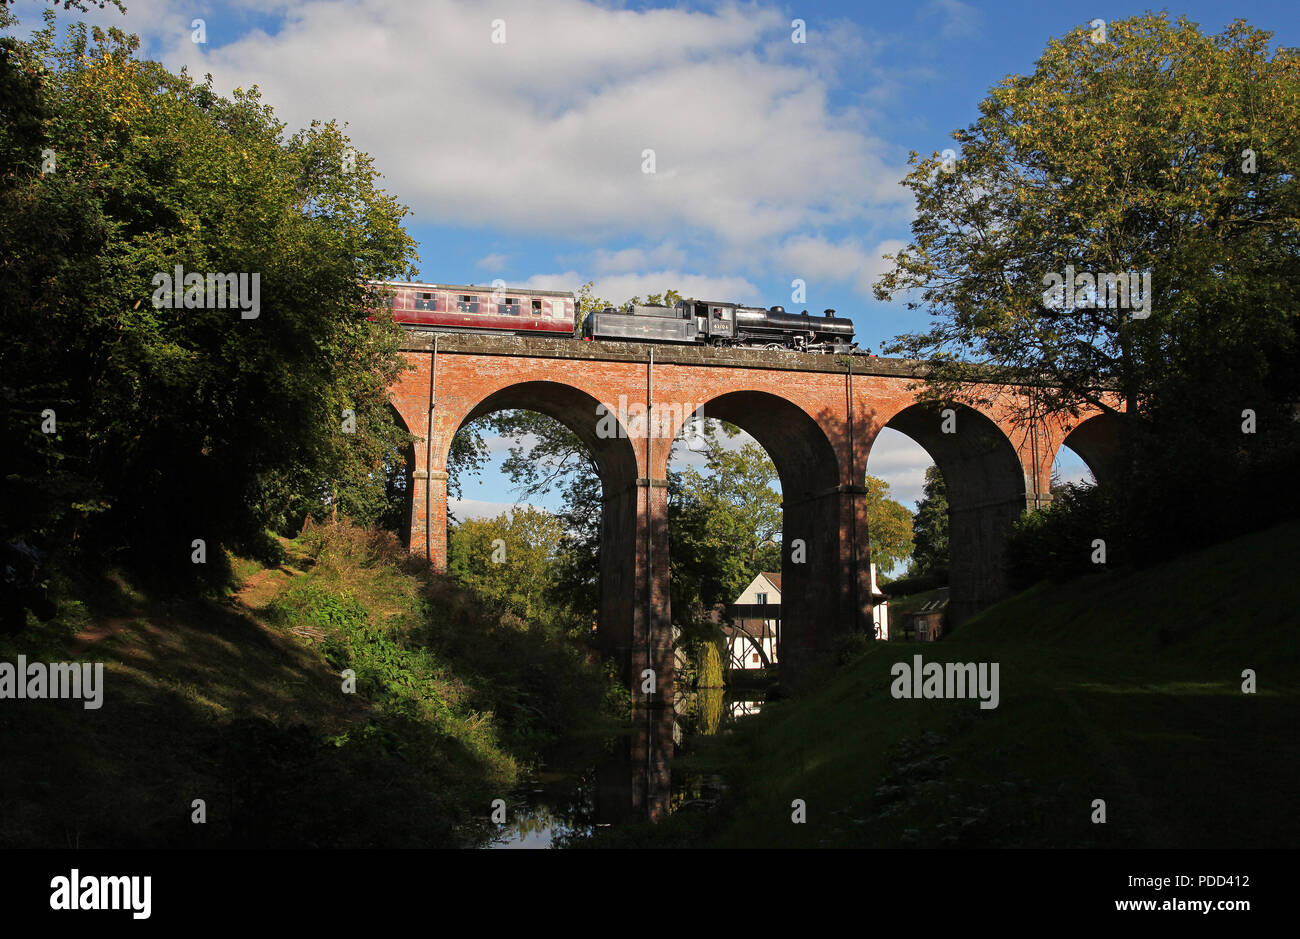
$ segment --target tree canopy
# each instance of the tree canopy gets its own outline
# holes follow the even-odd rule
[[[1266,377],[1297,379],[1275,373],[1295,348],[1298,285],[1296,236],[1300,206],[1294,173],[1300,151],[1300,57],[1290,48],[1269,55],[1269,35],[1238,20],[1220,36],[1206,36],[1186,20],[1150,14],[1107,24],[1103,41],[1087,26],[1049,42],[1032,75],[1007,77],[980,105],[980,119],[952,135],[962,146],[959,160],[917,159],[905,182],[918,200],[912,243],[893,256],[894,266],[876,282],[878,299],[912,290],[911,307],[928,309],[937,318],[930,331],[900,337],[890,350],[933,360],[937,381],[968,378],[979,364],[1020,369],[1036,386],[1040,407],[1055,411],[1086,405],[1142,417],[1163,388],[1209,360],[1232,356],[1234,386],[1215,389],[1221,395],[1258,401]],[[1106,274],[1150,275],[1149,298],[1111,296],[1102,286]],[[1074,290],[1055,283],[1074,272]]]
[[[865,480],[866,496],[865,496],[870,546],[870,559],[881,574],[890,574],[896,565],[906,562],[913,552],[912,514],[904,505],[890,498],[890,487],[884,480],[868,474]]]
[[[253,87],[223,98],[211,86],[135,57],[136,37],[74,23],[60,43],[51,10],[45,28],[25,42],[6,36],[0,46],[0,310],[4,340],[0,348],[0,445],[10,457],[0,515],[4,538],[24,537],[52,546],[90,539],[177,570],[190,569],[192,539],[204,539],[212,555],[217,545],[256,542],[264,529],[334,503],[365,521],[390,508],[390,473],[408,439],[393,421],[386,390],[402,367],[399,326],[368,319],[365,282],[409,276],[416,251],[401,222],[407,210],[381,189],[373,162],[332,121],[289,133]],[[213,277],[240,288],[241,307],[214,291]],[[179,267],[183,281],[161,287]]]
[[[922,499],[918,503],[912,525],[914,549],[913,554],[913,569],[916,574],[923,575],[947,569],[949,565],[948,504],[944,478],[936,466],[931,465],[926,469]]]
[[[1021,417],[1055,413],[1073,421],[1086,409],[1110,413],[1121,428],[1114,487],[1088,503],[1126,520],[1121,528],[1145,544],[1133,554],[1152,557],[1300,510],[1287,480],[1300,466],[1300,434],[1292,413],[1300,397],[1300,183],[1300,50],[1270,47],[1270,35],[1238,20],[1219,35],[1206,35],[1187,19],[1150,14],[1074,30],[1049,41],[1032,74],[1008,77],[991,90],[973,124],[952,134],[962,149],[957,159],[913,157],[905,182],[917,199],[911,239],[875,285],[878,299],[905,293],[910,307],[931,312],[931,329],[899,337],[887,350],[929,361],[928,397],[978,403],[992,392],[969,381],[993,376],[1024,392]],[[1283,502],[1265,512],[1256,495],[1261,488],[1280,493]]]

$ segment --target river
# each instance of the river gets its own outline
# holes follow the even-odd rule
[[[657,820],[685,806],[711,805],[726,787],[723,779],[673,768],[673,756],[689,748],[694,738],[728,733],[748,716],[760,712],[764,701],[761,688],[712,689],[680,694],[677,711],[639,709],[627,733],[545,766],[528,783],[515,790],[508,802],[506,820],[481,847],[490,849],[561,848],[572,838],[589,836],[598,829],[632,821]]]

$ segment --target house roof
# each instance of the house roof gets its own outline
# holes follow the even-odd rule
[[[762,576],[769,580],[779,593],[782,589],[782,585],[781,581],[782,577],[781,573],[762,572]]]
[[[776,632],[774,624],[769,625],[770,621],[745,618],[738,622],[744,628],[728,623],[723,626],[723,633],[729,638],[743,637],[747,635],[756,639],[767,638],[775,638]]]

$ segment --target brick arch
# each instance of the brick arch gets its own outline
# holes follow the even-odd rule
[[[397,533],[404,543],[409,544],[411,536],[411,527],[416,489],[415,471],[416,467],[415,440],[411,440],[402,449],[404,468],[403,475],[405,491],[404,509],[402,513],[402,521]],[[390,400],[387,407],[397,426],[408,433],[412,433],[410,426],[398,407]]]
[[[488,393],[470,407],[444,442],[441,464],[445,466],[452,437],[470,421],[498,411],[515,409],[534,411],[554,418],[576,434],[591,453],[599,469],[602,483],[606,488],[633,485],[637,475],[637,458],[626,428],[619,423],[616,409],[611,409],[610,418],[620,429],[618,435],[606,436],[598,433],[598,409],[603,404],[587,392],[573,385],[555,381],[524,381],[505,385]]]
[[[944,476],[949,504],[950,560],[950,619],[954,625],[1003,596],[1006,580],[1002,564],[1006,532],[1026,508],[1029,484],[1024,466],[1015,445],[997,422],[970,406],[952,403],[954,432],[945,434],[943,408],[929,403],[916,403],[896,411],[876,432],[886,427],[903,433],[925,449]]]
[[[825,429],[831,422],[811,416],[803,407],[773,392],[744,389],[723,392],[705,401],[699,415],[732,423],[747,432],[764,448],[776,467],[782,494],[782,668],[796,671],[811,662],[824,644],[827,625],[852,619],[852,588],[840,579],[849,571],[845,563],[840,498],[840,459],[836,445]],[[668,456],[665,452],[663,470],[666,476]],[[796,557],[795,542],[803,542]]]
[[[575,385],[549,380],[526,380],[497,387],[448,417],[446,426],[455,428],[441,437],[441,452],[435,455],[435,464],[445,467],[452,439],[469,421],[503,410],[528,410],[551,416],[577,435],[594,459],[601,484],[600,582],[597,627],[602,642],[620,659],[628,657],[633,640],[632,625],[637,618],[638,502],[638,462],[634,444],[612,407],[606,428],[611,420],[619,432],[613,435],[598,432],[601,401]],[[446,531],[445,511],[440,521]]]
[[[1087,418],[1071,428],[1062,428],[1065,434],[1050,454],[1049,468],[1062,447],[1069,447],[1084,461],[1099,485],[1111,479],[1114,472],[1119,443],[1119,418],[1114,414],[1103,412]]]
[[[445,565],[445,526],[446,494],[445,456],[453,434],[477,408],[516,406],[554,412],[582,434],[596,425],[595,402],[629,408],[653,402],[657,416],[678,423],[703,400],[706,415],[732,418],[768,447],[783,477],[787,538],[795,527],[815,532],[807,544],[822,560],[797,572],[809,577],[806,650],[784,649],[783,681],[834,648],[836,633],[871,629],[868,546],[863,477],[874,436],[887,424],[908,432],[939,457],[938,419],[915,410],[920,363],[757,350],[720,350],[479,335],[412,333],[402,347],[410,368],[395,379],[389,394],[407,426],[417,436],[410,550],[441,570]],[[634,686],[645,666],[657,670],[662,704],[671,703],[673,666],[668,583],[666,469],[672,434],[622,438],[599,458],[606,467],[603,542],[607,554],[613,544],[626,560],[605,578],[601,610],[601,633]],[[988,453],[944,455],[945,475],[970,481],[969,492],[991,494],[990,504],[967,498],[971,543],[997,532],[1026,507],[1029,489],[1036,504],[1047,491],[1052,452],[1073,428],[1056,416],[1021,422],[1023,392],[1006,384],[969,387],[982,412],[958,408],[958,438],[991,443]],[[999,598],[996,564],[986,563],[962,574],[970,583],[957,589],[959,615]],[[1007,440],[1019,462],[1018,478],[1013,478],[1006,459]],[[826,445],[835,453],[837,476],[827,471]]]

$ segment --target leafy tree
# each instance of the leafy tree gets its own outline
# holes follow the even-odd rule
[[[512,612],[528,623],[549,624],[553,622],[549,594],[554,577],[554,557],[563,533],[563,522],[554,515],[530,506],[520,506],[493,519],[464,521],[449,531],[448,572],[499,610]]]
[[[1205,35],[1185,19],[1151,14],[1108,23],[1102,42],[1085,26],[1049,42],[1032,75],[1008,77],[990,92],[975,123],[953,135],[963,148],[959,160],[917,159],[905,182],[918,200],[912,243],[899,251],[875,288],[880,299],[913,290],[909,306],[926,308],[936,317],[930,331],[899,337],[888,351],[929,359],[931,397],[977,402],[989,394],[962,382],[995,374],[1030,392],[1025,416],[1098,408],[1119,420],[1123,453],[1116,480],[1128,494],[1128,529],[1156,532],[1170,545],[1186,545],[1239,524],[1238,516],[1263,516],[1250,497],[1252,473],[1283,477],[1278,460],[1294,465],[1298,448],[1291,406],[1300,396],[1297,292],[1300,288],[1300,187],[1293,173],[1300,158],[1300,55],[1292,48],[1269,52],[1269,35],[1238,20],[1217,36]],[[1151,288],[1146,297],[1111,297],[1104,276],[1148,274]],[[1177,508],[1189,504],[1223,507],[1209,523]],[[1062,281],[1072,272],[1102,279],[1066,294]],[[1260,430],[1247,438],[1240,429],[1245,409],[1255,412]]]
[[[76,540],[125,549],[148,569],[192,573],[191,541],[203,537],[211,560],[221,544],[256,546],[266,526],[284,525],[327,500],[363,516],[380,511],[388,481],[383,467],[397,462],[407,439],[392,420],[386,390],[402,367],[399,326],[369,321],[365,282],[408,275],[415,246],[400,224],[406,211],[377,186],[378,174],[367,154],[354,152],[335,123],[317,124],[288,136],[254,89],[221,98],[211,87],[133,57],[137,38],[76,23],[59,45],[51,10],[45,27],[26,42],[6,38],[0,77],[6,104],[0,152],[16,169],[0,186],[0,286],[2,414],[0,444],[18,455],[17,485],[6,490],[0,518],[7,538],[23,532],[54,546]],[[255,318],[211,302],[173,308],[157,279],[180,265],[185,273],[234,273],[258,277],[260,295]],[[45,409],[56,412],[57,433],[37,433]],[[40,143],[56,163],[43,175]],[[345,410],[352,411],[356,425],[345,431]]]
[[[913,549],[912,515],[903,504],[889,498],[890,488],[884,480],[869,474],[865,478],[867,512],[871,562],[876,564],[879,573],[889,574],[896,565],[907,560]]]
[[[913,552],[914,572],[922,575],[948,569],[949,563],[949,510],[944,479],[937,467],[932,465],[926,469],[923,496],[918,503],[912,526],[914,548]]]
[[[762,448],[750,442],[738,449],[727,448],[717,434],[707,433],[700,438],[705,462],[704,473],[692,466],[669,474],[669,514],[673,620],[686,627],[703,622],[705,613],[717,604],[730,604],[755,575],[765,570],[780,570],[782,514],[775,467]],[[734,435],[738,429],[723,425],[724,436]]]
[[[1109,23],[1106,42],[1093,42],[1085,27],[1050,41],[1033,75],[1007,77],[982,104],[980,120],[952,136],[962,145],[961,158],[945,173],[941,156],[918,161],[904,182],[918,198],[913,243],[899,251],[875,288],[881,300],[904,288],[918,288],[920,303],[940,318],[929,332],[900,337],[893,350],[934,357],[944,367],[936,378],[970,377],[973,363],[1022,368],[1040,378],[1039,405],[1053,411],[1084,405],[1139,415],[1147,395],[1188,355],[1221,356],[1225,344],[1253,351],[1294,336],[1296,264],[1295,120],[1300,99],[1300,58],[1285,48],[1268,59],[1268,36],[1238,21],[1219,37],[1205,36],[1183,18],[1172,26],[1162,14]],[[1045,278],[1069,264],[1080,272],[1153,272],[1150,317],[1084,303],[1091,295],[1083,286],[1064,309],[1048,302]],[[1255,172],[1244,171],[1242,152],[1249,148],[1257,153]],[[1109,387],[1120,391],[1120,403],[1103,393]],[[1214,338],[1211,349],[1195,345]]]

